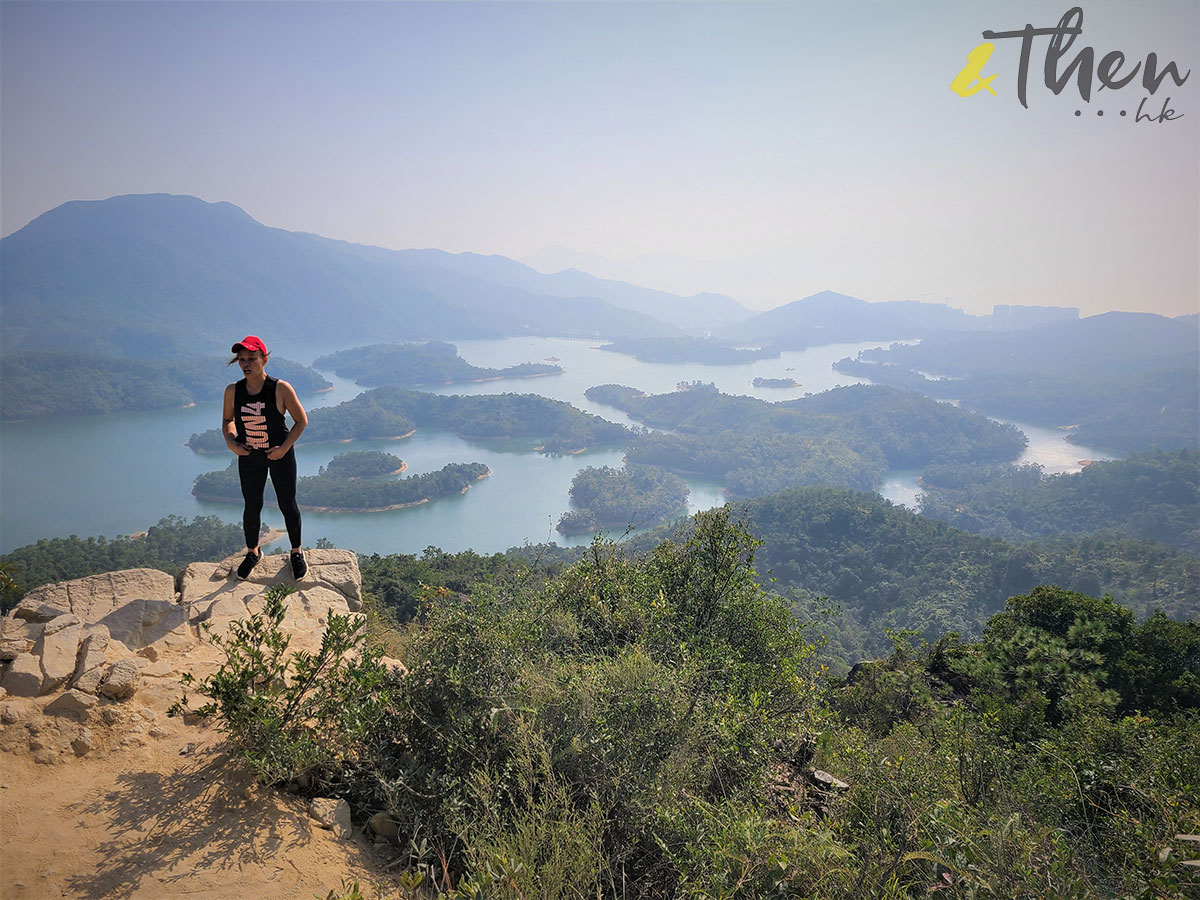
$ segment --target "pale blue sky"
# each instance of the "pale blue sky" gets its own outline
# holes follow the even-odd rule
[[[165,191],[236,203],[264,224],[393,248],[425,247],[504,254],[550,270],[574,263],[597,274],[684,293],[711,289],[764,309],[828,288],[872,300],[927,298],[982,313],[996,303],[1076,305],[1089,314],[1117,308],[1179,314],[1197,311],[1200,248],[1200,2],[1084,3],[1084,32],[1072,49],[1123,50],[1131,66],[1152,51],[1195,72],[1181,88],[1167,81],[1145,105],[1157,114],[1167,96],[1181,119],[1160,124],[1132,121],[1145,92],[1139,80],[1083,103],[1073,85],[1056,98],[1040,82],[1046,39],[1034,42],[1027,110],[1015,98],[1018,42],[1000,42],[987,67],[1000,96],[958,97],[948,87],[984,31],[1056,24],[1067,2],[893,2],[665,3],[1,3],[0,185],[4,235],[63,201]]]

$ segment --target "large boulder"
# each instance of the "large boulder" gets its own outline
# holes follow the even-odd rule
[[[266,587],[283,583],[295,589],[285,600],[284,629],[290,633],[289,650],[318,651],[331,615],[348,615],[361,608],[361,578],[354,553],[340,550],[308,550],[309,574],[297,584],[292,578],[287,555],[266,556],[246,581],[235,578],[240,554],[219,563],[189,564],[177,582],[164,572],[147,569],[126,570],[42,587],[30,592],[0,623],[0,696],[39,698],[70,687],[72,697],[58,701],[55,711],[82,718],[92,696],[102,704],[138,696],[140,705],[165,711],[182,693],[179,676],[187,671],[201,678],[219,665],[224,655],[211,638],[227,637],[231,623],[264,609]]]
[[[44,676],[42,671],[40,659],[31,652],[27,652],[19,655],[12,661],[3,677],[2,686],[7,695],[18,697],[36,697],[40,695]]]
[[[114,610],[138,599],[164,601],[172,604],[175,600],[175,580],[165,572],[143,568],[107,573],[35,588],[27,593],[13,613],[18,618],[23,618],[46,606],[72,613],[85,623],[99,622]]]
[[[74,672],[83,632],[82,624],[76,615],[69,613],[58,617],[46,623],[41,636],[34,646],[33,654],[39,657],[44,677],[40,693],[48,693],[65,684]]]
[[[196,637],[188,627],[188,613],[186,608],[174,601],[137,598],[130,602],[117,607],[99,620],[99,624],[105,626],[113,639],[121,641],[127,648],[134,651],[159,643],[173,649],[185,649],[195,643]]]

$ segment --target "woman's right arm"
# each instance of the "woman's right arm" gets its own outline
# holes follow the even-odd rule
[[[234,420],[234,409],[235,385],[231,384],[226,387],[224,396],[222,420],[222,431],[228,450],[239,456],[248,456],[250,451],[236,441],[236,424]]]

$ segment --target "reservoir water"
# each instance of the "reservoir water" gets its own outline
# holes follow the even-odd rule
[[[220,425],[220,397],[186,409],[4,423],[0,430],[0,553],[48,537],[130,534],[145,529],[166,515],[216,515],[229,522],[240,522],[240,505],[201,502],[189,493],[195,476],[227,467],[232,456],[201,456],[183,446],[191,434]],[[428,546],[491,553],[518,545],[552,540],[573,546],[590,542],[589,535],[566,538],[551,529],[567,508],[571,478],[584,466],[621,465],[620,448],[598,449],[574,456],[549,456],[533,452],[530,442],[465,440],[450,432],[422,429],[404,440],[298,444],[300,475],[314,474],[334,456],[352,449],[384,449],[406,460],[406,476],[436,470],[450,462],[483,462],[494,473],[462,495],[440,498],[417,507],[376,513],[304,513],[305,545],[327,537],[334,545],[366,553],[418,553]],[[536,393],[564,401],[613,421],[636,425],[618,410],[586,399],[583,392],[593,385],[619,382],[650,393],[670,392],[681,381],[713,382],[722,391],[778,401],[866,380],[833,372],[832,363],[883,342],[832,345],[784,353],[780,358],[733,366],[644,363],[598,348],[594,342],[541,338],[456,341],[461,356],[476,366],[497,367],[552,359],[566,370],[563,375],[430,388],[445,394]],[[1078,471],[1080,460],[1112,458],[1100,450],[1066,443],[1066,432],[1018,424],[1031,440],[1020,462],[1039,462],[1049,472]],[[889,500],[912,506],[919,491],[915,472],[893,471],[880,489]],[[356,384],[326,372],[335,389],[301,398],[309,410],[344,402],[362,391]],[[717,483],[690,477],[689,513],[719,505],[726,500]],[[279,355],[306,363],[341,347],[276,347]],[[794,378],[800,386],[786,389],[752,387],[754,377]],[[263,521],[281,527],[279,511],[267,503]]]

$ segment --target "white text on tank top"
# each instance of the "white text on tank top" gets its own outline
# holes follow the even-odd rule
[[[242,417],[246,438],[246,446],[252,449],[268,449],[269,445],[266,418],[263,412],[266,404],[262,401],[244,404],[241,409]]]

